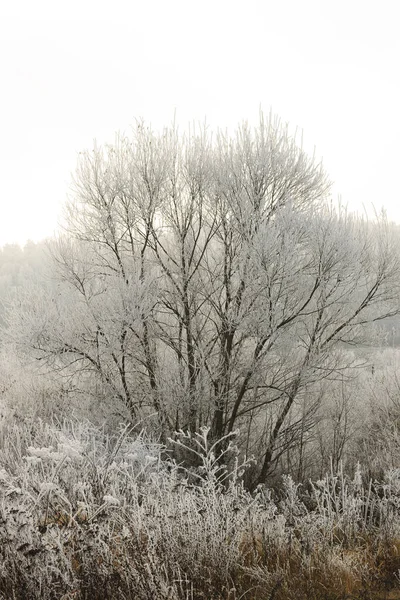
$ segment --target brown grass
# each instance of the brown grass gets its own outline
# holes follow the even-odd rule
[[[60,432],[43,425],[43,433],[36,429],[34,441],[22,430],[12,445],[13,451],[0,453],[0,600],[223,600],[399,600],[400,536],[397,488],[376,487],[366,495],[357,487],[357,496],[344,475],[319,484],[315,510],[307,510],[297,495],[297,488],[289,478],[285,480],[279,504],[261,495],[253,497],[235,480],[227,490],[211,477],[198,486],[191,485],[173,468],[165,471],[162,463],[147,458],[153,450],[140,439],[120,438],[118,454],[113,453],[113,463],[109,459],[112,443],[101,438],[100,432],[82,430],[74,447],[80,449],[76,460],[66,461],[57,450],[59,435],[65,448],[69,432],[67,428]],[[379,522],[364,519],[367,500],[380,516]],[[40,461],[26,460],[26,456],[44,456]],[[136,464],[128,458],[134,454],[142,457]]]

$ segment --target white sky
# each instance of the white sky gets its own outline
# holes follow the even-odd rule
[[[157,127],[170,123],[176,110],[178,123],[206,119],[211,126],[233,127],[239,120],[257,121],[260,105],[266,113],[271,108],[293,127],[303,128],[306,147],[315,147],[344,202],[356,209],[364,205],[386,206],[390,218],[400,221],[400,196],[398,178],[400,167],[400,68],[400,0],[195,0],[114,0],[105,4],[92,0],[8,1],[9,7],[0,8],[0,185],[0,244],[40,239],[53,233],[79,151],[91,146],[93,139],[112,141],[116,130],[128,131],[135,117],[142,117]]]

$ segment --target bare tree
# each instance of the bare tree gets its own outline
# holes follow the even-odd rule
[[[156,411],[163,437],[175,429],[187,428],[194,432],[202,425],[210,425],[216,440],[239,428],[247,431],[246,451],[257,453],[260,463],[252,485],[265,481],[278,457],[312,424],[315,405],[308,402],[306,413],[295,408],[314,383],[340,370],[335,346],[355,343],[368,322],[398,313],[399,257],[396,237],[383,216],[370,224],[329,203],[329,181],[314,157],[310,159],[278,119],[261,117],[258,128],[241,125],[233,138],[219,132],[214,138],[205,127],[180,135],[174,127],[156,134],[139,122],[131,139],[118,137],[114,145],[82,153],[74,182],[74,200],[68,206],[68,237],[59,239],[52,250],[60,281],[68,293],[47,300],[53,308],[46,311],[46,319],[36,329],[32,318],[29,328],[30,344],[42,358],[81,372],[91,371],[109,387],[111,396],[127,406],[133,420]]]

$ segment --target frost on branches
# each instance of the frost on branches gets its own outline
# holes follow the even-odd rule
[[[368,323],[399,313],[399,255],[396,237],[383,216],[370,223],[334,206],[329,197],[330,184],[322,167],[302,149],[276,117],[262,118],[255,130],[243,123],[232,137],[220,132],[213,135],[204,127],[181,134],[173,127],[157,133],[139,122],[130,137],[116,137],[116,143],[81,153],[74,181],[74,195],[67,212],[68,232],[51,246],[58,286],[45,292],[40,289],[9,313],[8,324],[17,342],[53,371],[73,377],[76,387],[107,399],[107,403],[118,406],[128,420],[152,423],[164,441],[177,430],[199,431],[202,426],[209,427],[214,441],[241,429],[240,444],[246,459],[255,454],[259,462],[252,474],[251,487],[264,483],[280,456],[313,427],[319,403],[321,380],[335,379],[347,364],[340,349],[364,339]]]

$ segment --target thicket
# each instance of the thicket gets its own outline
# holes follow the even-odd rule
[[[180,447],[196,453],[199,460],[197,469],[184,469],[168,457],[167,449],[125,426],[114,437],[87,423],[71,421],[50,425],[37,421],[18,425],[11,422],[1,430],[0,477],[0,598],[7,599],[155,600],[244,599],[263,600],[371,598],[384,598],[383,592],[398,588],[400,569],[400,469],[389,469],[380,483],[368,481],[359,465],[351,478],[340,470],[306,486],[296,485],[290,476],[283,477],[280,492],[274,492],[262,486],[252,494],[246,491],[241,480],[242,468],[234,459],[234,446],[228,444],[233,460],[229,473],[221,466],[206,428],[198,435],[179,435]]]

